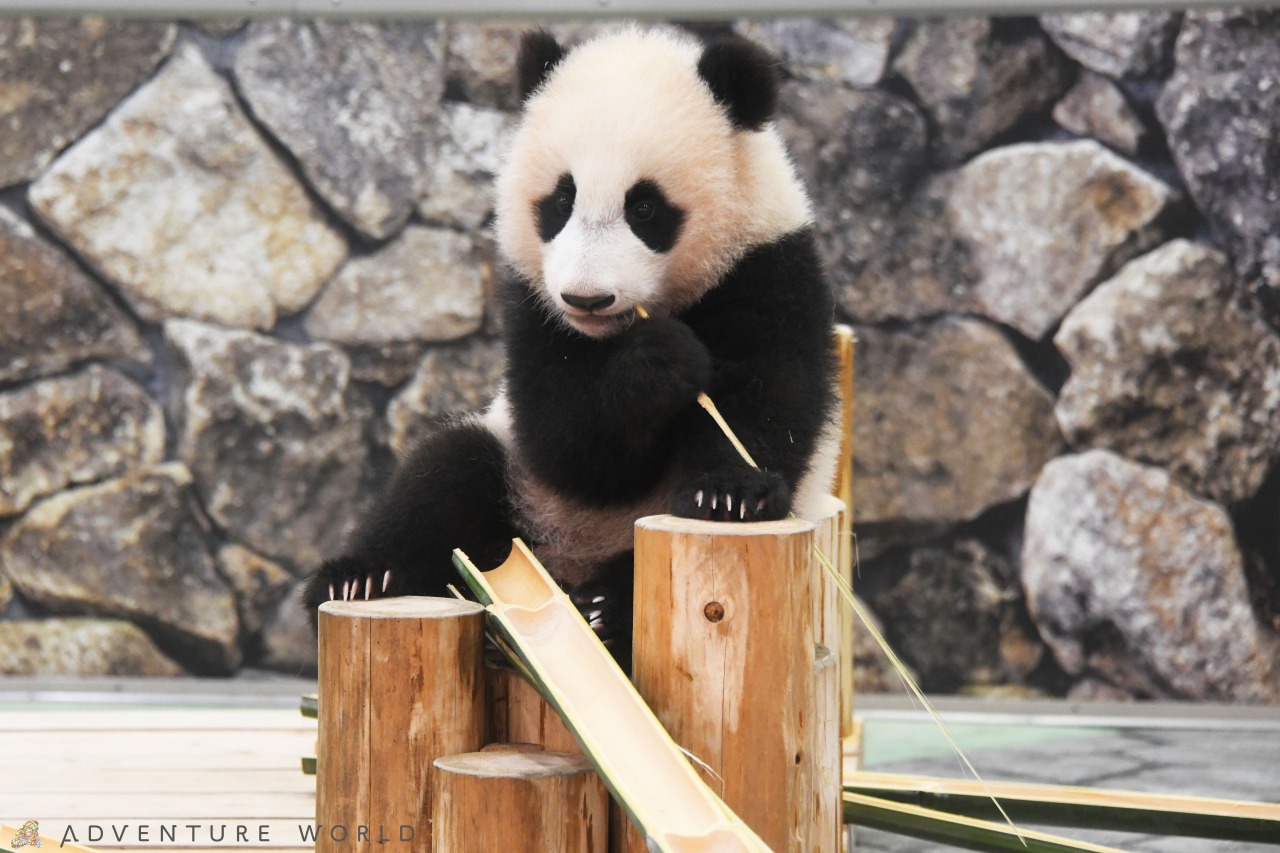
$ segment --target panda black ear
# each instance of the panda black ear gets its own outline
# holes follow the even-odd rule
[[[524,33],[521,39],[517,65],[520,98],[522,103],[540,86],[557,63],[565,56],[565,52],[551,33],[544,29],[539,29]]]
[[[779,83],[776,59],[769,53],[752,42],[737,36],[722,36],[706,46],[698,65],[699,76],[708,84],[716,101],[727,110],[731,122],[736,128],[755,131],[761,129],[773,116],[777,108]]]

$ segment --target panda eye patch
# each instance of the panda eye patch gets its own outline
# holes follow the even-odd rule
[[[576,186],[571,174],[561,175],[552,191],[534,203],[534,214],[540,239],[544,242],[550,242],[564,227],[571,217],[576,196]]]
[[[647,247],[656,252],[663,253],[670,251],[678,238],[685,214],[681,209],[668,201],[655,181],[646,179],[638,182],[628,191],[624,202],[625,218],[632,231]]]

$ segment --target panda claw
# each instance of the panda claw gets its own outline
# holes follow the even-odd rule
[[[387,570],[384,575],[382,583],[382,592],[386,592],[388,588],[389,584],[391,580],[391,570]]]
[[[372,586],[372,576],[366,576],[364,595],[364,598],[366,601],[370,599],[370,597]]]
[[[349,587],[350,581],[344,581],[342,591],[342,595],[341,600],[345,601],[349,600]]]
[[[598,631],[603,625],[603,621],[599,617],[590,621],[589,625],[593,630]]]
[[[593,604],[597,604],[601,603],[605,601],[605,596],[601,595],[593,597],[590,603]]]
[[[732,513],[733,509],[732,497],[731,494],[726,494],[725,497],[726,506],[726,510],[730,513]]]
[[[710,507],[714,511],[717,507],[718,496],[713,493],[711,498]]]
[[[589,623],[593,624],[599,620],[602,614],[602,610],[594,610],[587,614],[587,619]]]
[[[746,508],[745,503],[740,502],[739,508],[739,512],[740,520],[745,520]]]
[[[695,503],[697,507],[701,508],[703,504],[704,495],[702,490],[700,488],[695,495]]]
[[[330,583],[328,587],[329,595],[329,601],[332,601],[336,598],[334,584]]]

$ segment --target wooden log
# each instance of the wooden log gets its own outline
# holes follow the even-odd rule
[[[437,758],[432,789],[433,849],[442,853],[502,851],[528,851],[532,853],[606,853],[608,845],[608,797],[604,785],[585,756],[522,750],[490,750]]]
[[[580,753],[581,749],[575,739],[565,726],[558,712],[545,701],[534,687],[517,671],[509,666],[487,666],[485,672],[488,683],[490,740],[497,742],[538,744],[548,752],[563,753]]]
[[[831,761],[838,762],[838,738],[819,737],[808,729],[824,720],[838,720],[837,695],[827,695],[828,708],[820,709],[823,680],[816,675],[814,606],[817,579],[813,557],[814,525],[794,519],[754,524],[725,524],[655,515],[636,523],[635,622],[632,680],[674,739],[707,766],[699,769],[708,785],[776,852],[826,853],[838,849],[838,826],[812,807],[812,798],[826,783],[820,781]],[[634,853],[644,850],[632,833],[625,848]],[[812,754],[817,750],[835,752],[834,758]]]
[[[839,367],[838,381],[842,405],[841,409],[842,437],[836,481],[833,493],[844,505],[834,563],[852,587],[854,577],[854,564],[856,547],[853,530],[854,515],[853,486],[853,424],[855,409],[854,384],[855,356],[855,340],[852,328],[846,325],[836,325],[836,348]],[[855,691],[853,641],[856,617],[848,606],[841,602],[841,639],[838,652],[840,674],[841,718],[841,737],[847,737],[853,733]]]
[[[361,851],[420,851],[429,848],[431,763],[441,756],[477,750],[484,744],[483,608],[476,603],[440,598],[407,597],[368,601],[322,603],[319,613],[319,701],[316,812],[318,853]]]

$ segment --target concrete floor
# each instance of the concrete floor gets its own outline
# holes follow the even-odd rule
[[[1280,709],[1245,709],[1183,705],[1074,706],[1037,703],[1036,709],[1021,709],[1016,701],[984,713],[978,705],[953,704],[942,712],[956,738],[986,780],[1034,782],[1237,799],[1280,802]],[[866,768],[872,770],[964,778],[961,766],[932,722],[892,701],[878,710],[873,696],[859,704],[866,721]],[[1076,839],[1145,853],[1280,853],[1280,846],[1046,827],[1032,827]],[[858,853],[920,853],[954,849],[872,830],[857,830]]]

